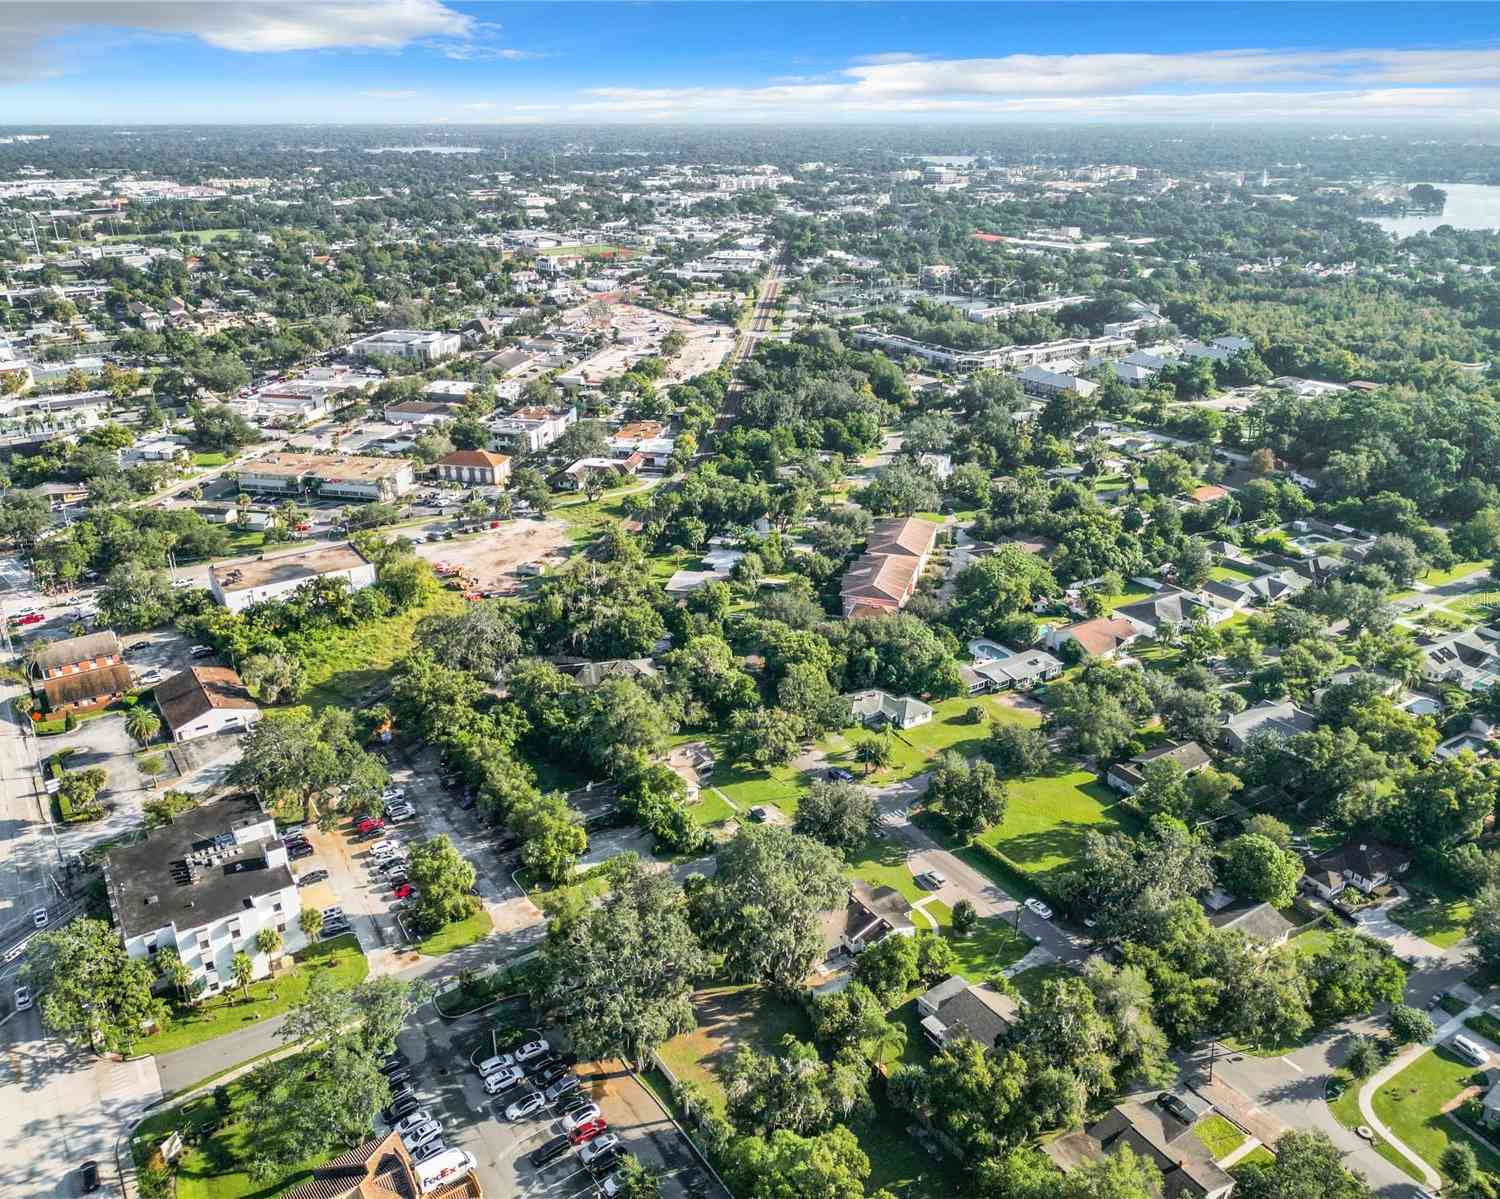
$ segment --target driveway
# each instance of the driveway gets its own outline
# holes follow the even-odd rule
[[[1002,916],[1054,959],[1078,967],[1092,955],[1088,944],[1050,920],[1044,920],[1025,909],[1022,903],[999,885],[973,869],[910,819],[911,806],[925,794],[929,775],[925,774],[875,790],[877,816],[884,835],[903,841],[911,848],[906,863],[915,875],[935,869],[948,879],[942,888],[929,892],[951,908],[959,899],[969,899],[980,916]]]

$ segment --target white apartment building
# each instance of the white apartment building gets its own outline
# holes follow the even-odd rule
[[[254,604],[287,596],[304,584],[319,578],[344,578],[353,591],[375,584],[376,567],[350,544],[346,543],[231,564],[214,565],[210,569],[210,589],[215,599],[231,611],[238,612]]]
[[[309,493],[324,498],[377,501],[393,500],[414,487],[414,469],[411,460],[348,455],[322,455],[306,453],[281,452],[268,454],[239,466],[234,474],[239,488],[247,493],[264,492],[294,495]]]
[[[535,453],[553,444],[570,427],[577,422],[577,409],[573,407],[554,409],[535,406],[520,409],[491,423],[492,449],[520,453]]]
[[[172,824],[150,831],[144,841],[110,850],[103,868],[110,905],[129,956],[152,961],[163,949],[174,948],[208,997],[234,986],[232,959],[241,951],[251,958],[256,978],[270,974],[271,957],[258,951],[255,941],[262,928],[276,930],[282,939],[281,953],[292,953],[308,943],[298,923],[301,901],[284,842],[277,836],[273,820],[252,797],[239,797],[213,802],[178,817]]]
[[[397,357],[431,364],[458,354],[461,348],[460,334],[435,331],[395,329],[361,338],[351,343],[350,352],[357,356],[367,358],[377,356]]]

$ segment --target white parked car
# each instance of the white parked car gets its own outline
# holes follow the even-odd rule
[[[602,1112],[597,1104],[591,1103],[562,1118],[561,1124],[564,1132],[570,1133],[580,1126],[598,1118]]]
[[[427,1109],[420,1108],[397,1122],[394,1126],[394,1130],[399,1134],[404,1134],[432,1121],[432,1117]]]
[[[542,1109],[546,1103],[540,1091],[533,1091],[521,1099],[510,1104],[506,1109],[505,1114],[508,1119],[514,1121],[522,1119]]]
[[[475,1063],[475,1068],[480,1075],[488,1075],[497,1071],[514,1067],[516,1063],[513,1057],[508,1054],[496,1055]]]
[[[24,985],[17,988],[14,995],[14,1001],[15,1011],[20,1012],[28,1010],[33,1006],[33,996],[30,987]]]
[[[402,822],[414,818],[416,814],[416,809],[409,804],[398,804],[387,808],[385,815],[387,819],[396,822]]]
[[[512,1088],[524,1080],[525,1076],[523,1071],[518,1067],[513,1066],[498,1070],[484,1076],[484,1088],[487,1094],[496,1095]]]
[[[517,1064],[523,1064],[550,1052],[550,1044],[543,1038],[524,1044],[514,1051],[514,1059]]]
[[[620,1144],[619,1137],[612,1133],[607,1133],[581,1146],[579,1150],[579,1157],[583,1165],[587,1166],[607,1152],[618,1148]]]
[[[375,857],[383,859],[391,859],[401,855],[401,846],[396,842],[389,839],[374,843],[371,847],[371,852]]]
[[[430,1120],[402,1134],[401,1138],[408,1151],[430,1142],[441,1135],[441,1125],[435,1120]]]
[[[1043,919],[1051,919],[1053,915],[1052,909],[1040,899],[1033,897],[1024,900],[1025,907],[1036,915]]]

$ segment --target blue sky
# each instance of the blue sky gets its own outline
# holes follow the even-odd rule
[[[1108,120],[1500,122],[1500,5],[1490,3],[1240,4],[715,3],[445,3],[441,0],[197,0],[187,3],[10,0],[0,6],[0,123],[297,122],[514,123]]]

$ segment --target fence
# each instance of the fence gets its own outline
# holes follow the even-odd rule
[[[649,1094],[688,1143],[694,1153],[725,1193],[734,1199],[734,1194],[721,1177],[707,1155],[692,1135],[677,1119],[673,1112],[637,1074],[634,1068],[626,1064],[632,1077]],[[675,1088],[679,1085],[676,1077],[654,1049],[651,1054],[651,1064],[667,1081],[670,1087]]]

